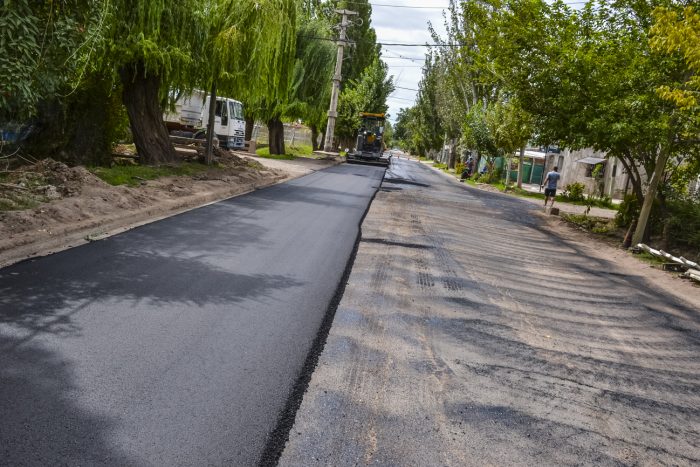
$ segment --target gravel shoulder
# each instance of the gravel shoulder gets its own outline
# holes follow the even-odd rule
[[[696,465],[700,460],[700,301],[698,289],[557,223],[523,200],[463,186],[412,162],[394,162],[362,226],[362,235],[355,263],[323,352],[300,409],[279,465]]]
[[[30,258],[49,254],[99,239],[215,202],[299,177],[338,164],[334,161],[306,159],[286,160],[274,160],[240,154],[231,158],[244,163],[232,163],[229,170],[198,174],[194,176],[166,177],[143,182],[138,187],[110,186],[82,167],[69,168],[62,164],[53,163],[61,175],[55,198],[32,209],[0,212],[0,268]],[[256,161],[262,165],[256,168],[248,167],[248,161]]]

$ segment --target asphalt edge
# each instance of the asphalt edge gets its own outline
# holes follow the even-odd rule
[[[336,312],[344,294],[358,252],[362,234],[362,225],[383,183],[386,173],[386,169],[381,180],[370,199],[358,225],[358,233],[352,250],[339,283],[332,298],[297,379],[278,418],[275,428],[269,434],[260,459],[257,465],[261,467],[272,467],[277,466],[289,439],[289,435],[296,421],[296,414],[300,408],[318,362],[323,351],[335,317]]]
[[[258,184],[254,183],[245,184],[232,190],[223,190],[209,194],[192,196],[180,203],[176,203],[166,212],[160,215],[153,215],[154,206],[148,206],[127,217],[116,217],[99,224],[82,225],[74,229],[66,229],[54,238],[46,239],[40,242],[27,242],[12,249],[0,252],[0,269],[16,264],[51,255],[92,242],[97,241],[155,222],[229,199],[248,194],[252,192],[302,177],[306,174],[295,176],[275,176]],[[337,161],[328,167],[340,165],[343,161]],[[314,169],[311,173],[318,171]]]

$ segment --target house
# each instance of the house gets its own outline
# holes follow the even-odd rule
[[[607,196],[614,199],[622,199],[631,190],[630,177],[619,160],[614,157],[606,157],[605,153],[589,149],[576,150],[564,149],[558,152],[547,155],[546,170],[550,170],[556,165],[562,175],[560,185],[562,189],[571,183],[583,183],[586,194]]]

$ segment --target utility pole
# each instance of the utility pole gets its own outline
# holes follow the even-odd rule
[[[324,145],[324,151],[329,152],[333,151],[333,144],[334,132],[337,115],[337,110],[340,85],[342,79],[341,75],[344,51],[346,44],[346,30],[350,23],[348,19],[349,16],[357,15],[358,13],[353,11],[342,9],[344,10],[336,10],[336,13],[341,14],[342,18],[340,26],[340,34],[338,42],[337,60],[333,79],[332,90],[325,140]]]

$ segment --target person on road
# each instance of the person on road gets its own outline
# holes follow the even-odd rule
[[[546,185],[544,192],[545,198],[544,206],[546,210],[548,200],[549,200],[551,196],[551,202],[550,207],[553,207],[554,202],[556,194],[557,185],[559,180],[561,176],[558,172],[558,167],[554,166],[552,171],[549,172],[546,177],[541,188]]]

